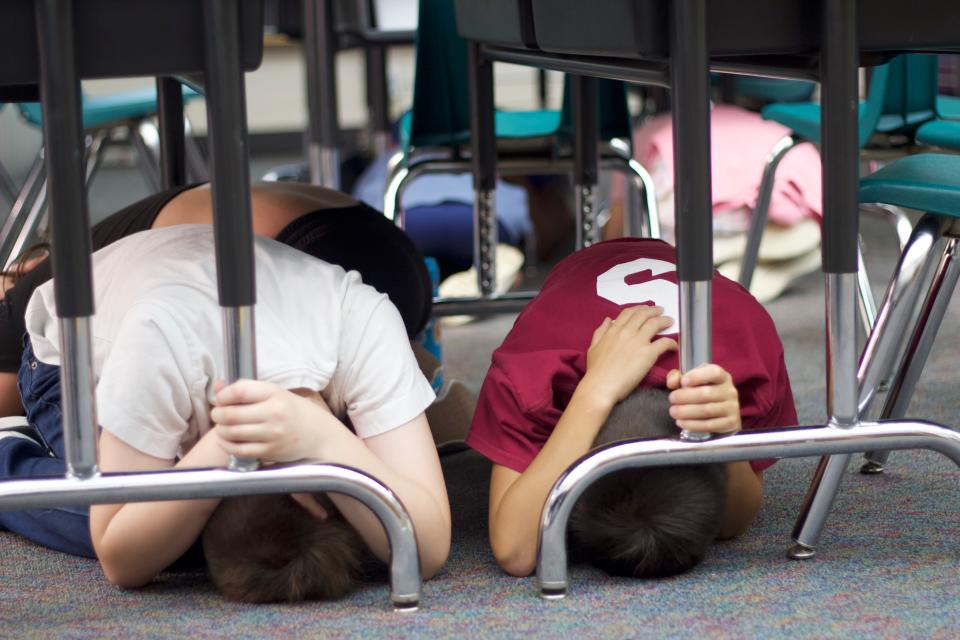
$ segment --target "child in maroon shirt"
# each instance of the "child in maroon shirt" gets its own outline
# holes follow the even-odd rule
[[[490,499],[490,535],[495,557],[506,572],[528,575],[534,566],[541,507],[551,486],[568,466],[592,447],[615,438],[665,436],[679,428],[714,433],[732,433],[741,429],[796,425],[796,415],[781,344],[773,323],[761,305],[741,286],[717,274],[713,280],[713,364],[699,367],[680,377],[675,340],[677,313],[677,279],[674,248],[658,240],[626,239],[600,243],[562,260],[549,275],[540,294],[529,304],[495,354],[481,393],[467,442],[494,463]],[[717,521],[709,536],[733,537],[749,528],[759,508],[762,489],[761,471],[773,461],[728,464],[719,481],[726,487],[715,514],[701,517]],[[661,473],[646,471],[632,487],[619,483],[625,521],[610,523],[610,529],[651,521],[649,500],[638,506],[635,492],[654,493]],[[653,575],[679,571],[690,566],[637,570],[642,563],[635,557],[614,573]],[[673,495],[670,518],[691,519],[683,509],[683,496]],[[631,416],[619,402],[638,393]],[[662,403],[660,423],[669,423],[668,431],[655,424]],[[605,514],[612,509],[609,496],[603,499]],[[670,492],[670,476],[664,478],[663,489]],[[694,565],[703,552],[691,552]],[[658,540],[665,534],[655,531],[649,535]]]

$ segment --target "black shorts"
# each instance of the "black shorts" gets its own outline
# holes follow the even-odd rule
[[[276,240],[347,270],[357,270],[365,283],[388,295],[401,314],[408,336],[413,337],[424,327],[431,314],[432,288],[423,257],[408,237],[380,213],[363,203],[348,207],[323,209],[307,213],[293,221],[278,234]],[[22,341],[25,330],[24,314],[30,298],[35,289],[52,277],[50,261],[45,260],[19,280],[0,303],[0,372],[17,372],[22,354]],[[188,185],[158,193],[135,203],[95,225],[91,231],[93,248],[97,250],[125,236],[151,228],[163,207],[178,194],[197,185]]]

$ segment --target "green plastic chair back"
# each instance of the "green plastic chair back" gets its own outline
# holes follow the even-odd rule
[[[599,79],[597,89],[598,101],[599,139],[608,140],[615,138],[623,138],[630,139],[632,130],[627,101],[627,90],[624,82],[605,79]],[[565,78],[564,90],[559,132],[563,135],[568,136],[572,133],[572,122],[573,118],[572,109],[571,82]]]
[[[876,130],[884,133],[894,131],[909,133],[918,125],[933,118],[936,112],[936,101],[938,90],[938,59],[936,55],[926,54],[910,54],[896,57],[887,65],[889,69],[881,114],[876,125]]]
[[[865,146],[876,131],[887,133],[898,132],[912,133],[916,127],[934,117],[936,100],[936,57],[924,54],[899,55],[887,64],[874,67],[871,72],[869,90],[865,101],[860,104],[859,113],[858,139],[861,148]],[[765,107],[762,113],[765,118],[782,123],[804,138],[819,143],[820,133],[820,105],[813,103],[777,103]]]
[[[924,153],[900,158],[861,180],[859,188],[859,200],[865,203],[885,203],[956,218],[960,216],[960,156],[928,153]]]
[[[467,143],[470,138],[467,43],[457,32],[453,0],[419,0],[419,15],[417,33],[413,106],[410,116],[401,123],[402,137],[406,147],[450,147]],[[565,81],[563,109],[558,119],[556,111],[497,112],[496,127],[498,137],[522,138],[556,134],[560,131],[569,131],[572,118],[570,108],[569,83]],[[630,136],[630,123],[624,82],[601,80],[598,87],[598,110],[601,139]]]
[[[735,81],[735,90],[737,94],[771,102],[797,102],[810,100],[816,86],[814,82],[798,80],[786,80],[747,76],[736,76]]]
[[[467,43],[457,34],[454,8],[451,0],[419,0],[413,104],[408,144],[414,146],[454,146],[469,141],[469,119]]]

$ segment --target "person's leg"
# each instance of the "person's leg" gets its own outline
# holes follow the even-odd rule
[[[60,403],[59,368],[36,361],[30,343],[26,342],[20,374],[19,384],[29,423],[35,430],[35,439],[26,431],[0,433],[0,480],[23,478],[64,476],[65,470]],[[75,555],[95,557],[90,537],[87,507],[63,507],[59,508],[0,512],[0,527],[19,534],[41,545]]]

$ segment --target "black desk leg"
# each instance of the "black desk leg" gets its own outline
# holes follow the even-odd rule
[[[574,151],[574,176],[575,206],[577,223],[576,248],[581,249],[600,241],[600,231],[597,219],[598,147],[599,128],[597,78],[575,75],[572,78],[572,99]]]
[[[312,184],[338,189],[340,185],[340,159],[337,144],[338,131],[335,63],[335,36],[332,3],[328,0],[304,0],[304,53],[305,57],[308,118],[308,159]]]
[[[390,143],[389,91],[387,77],[387,47],[377,44],[367,44],[365,48],[366,83],[371,150],[377,158],[388,151]]]
[[[74,23],[74,0],[36,0],[35,7],[39,46],[44,143],[45,147],[52,234],[52,251],[55,298],[61,336],[61,377],[63,426],[68,477],[87,478],[97,474],[96,440],[96,419],[90,319],[94,312],[91,264],[91,240],[85,183],[84,136],[82,125],[80,84],[75,63],[77,58],[73,27]]]
[[[157,104],[161,174],[163,189],[169,189],[186,184],[186,157],[183,101],[181,84],[175,79],[170,77],[158,77],[156,81],[157,89]]]
[[[709,79],[706,37],[706,0],[673,0],[671,27],[671,76],[675,159],[674,168],[676,237],[680,306],[680,328],[681,370],[686,371],[712,360],[711,331],[711,283],[713,271],[712,244],[712,202],[711,189]],[[701,440],[709,436],[683,431],[681,437],[692,440]]]
[[[858,49],[855,0],[822,0],[822,46],[820,66],[821,79],[823,214],[823,269],[825,273],[826,313],[827,411],[831,425],[847,429],[859,423],[858,398],[856,328],[857,259],[859,154],[857,134],[858,102]],[[807,494],[792,536],[796,543],[787,553],[791,558],[802,559],[812,557],[849,460],[850,453],[822,459]]]
[[[228,383],[240,378],[256,379],[254,328],[255,280],[244,79],[241,63],[239,5],[235,0],[205,0],[206,66],[205,70],[208,131],[212,172],[211,187],[213,201],[219,300],[224,313],[226,368]],[[233,468],[246,469],[256,467],[256,460],[235,460],[230,463]]]
[[[471,110],[471,156],[473,172],[475,197],[474,206],[474,263],[477,273],[480,295],[487,298],[495,293],[496,279],[496,247],[498,239],[495,206],[496,162],[496,140],[494,120],[494,100],[493,63],[483,56],[480,45],[470,42],[468,51],[469,65],[469,86]]]

